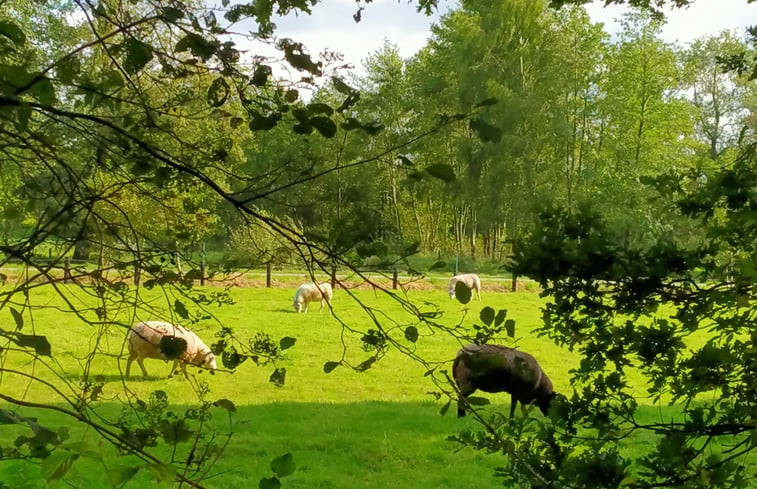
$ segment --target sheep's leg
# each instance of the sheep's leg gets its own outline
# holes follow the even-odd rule
[[[130,375],[130,371],[131,365],[135,357],[129,356],[127,360],[125,374],[125,378],[128,379],[129,379]]]
[[[322,299],[320,303],[320,306],[319,313],[323,311],[322,310],[324,306],[324,299]]]
[[[146,369],[144,365],[144,359],[140,357],[138,357],[137,360],[137,362],[141,369],[144,377],[146,378],[148,375]]]
[[[304,310],[303,312],[307,313],[309,308],[309,302],[306,301],[304,304],[305,305]]]
[[[461,387],[460,388],[460,396],[458,400],[458,408],[457,417],[464,417],[466,413],[467,398],[476,390],[472,386],[466,385]]]
[[[189,379],[188,374],[186,368],[186,364],[185,362],[181,362],[181,368],[184,375],[186,379]]]
[[[514,414],[517,402],[517,398],[516,400],[514,393],[511,397],[510,417],[512,419],[514,416]],[[522,408],[523,406],[521,402]]]
[[[480,287],[478,287],[477,289],[476,287],[477,296],[479,301],[481,301],[480,291]]]
[[[524,416],[528,416],[529,415],[531,410],[531,406],[530,405],[528,406],[525,404],[521,402],[520,407],[521,405],[521,410]]]
[[[170,378],[175,374],[176,370],[179,365],[180,361],[177,359],[178,360],[174,360],[174,362],[168,377]]]

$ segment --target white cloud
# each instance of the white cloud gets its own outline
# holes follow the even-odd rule
[[[278,34],[283,37],[290,37],[305,44],[313,55],[327,49],[344,54],[345,60],[361,70],[360,63],[369,55],[382,47],[385,39],[398,46],[400,53],[403,57],[410,57],[424,46],[430,34],[430,25],[439,19],[438,13],[428,17],[423,13],[417,11],[414,5],[405,1],[389,0],[375,0],[362,10],[360,22],[355,22],[353,16],[359,9],[354,0],[326,0],[314,8],[312,15],[290,16],[276,20]],[[441,0],[440,11],[448,11],[452,2]]]
[[[361,21],[357,24],[352,17],[359,8],[354,0],[325,0],[314,7],[312,15],[289,16],[274,20],[278,27],[277,34],[281,37],[290,37],[305,44],[313,58],[325,49],[342,53],[346,62],[352,64],[359,75],[364,73],[361,63],[367,56],[381,48],[385,39],[398,46],[401,56],[410,57],[422,47],[430,36],[430,25],[440,19],[440,12],[446,12],[458,4],[453,0],[440,0],[439,12],[429,17],[417,11],[414,5],[406,0],[373,0],[361,13]],[[716,34],[725,29],[734,29],[742,36],[746,27],[757,23],[757,3],[748,4],[746,0],[696,0],[691,7],[679,9],[665,9],[667,22],[663,30],[663,39],[670,42],[688,43],[697,38],[709,34]],[[615,5],[604,7],[604,0],[596,0],[586,8],[595,22],[603,22],[610,33],[617,32],[619,25],[616,21],[628,7]],[[264,53],[273,54],[272,50]]]
[[[743,37],[746,27],[757,24],[757,3],[748,4],[746,0],[697,0],[687,8],[669,8],[664,10],[666,22],[662,32],[662,39],[668,42],[676,42],[685,45],[702,36],[717,34],[724,30],[735,30],[737,34]],[[628,10],[627,6],[612,5],[604,7],[604,2],[596,1],[587,6],[587,10],[594,21],[604,23],[608,32],[613,33],[620,29],[617,20]]]

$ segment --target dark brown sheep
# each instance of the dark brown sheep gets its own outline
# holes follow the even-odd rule
[[[467,397],[478,389],[489,393],[506,392],[511,394],[511,402],[510,417],[512,418],[518,400],[524,406],[532,403],[537,405],[545,416],[547,414],[551,401],[555,394],[550,380],[532,355],[516,349],[502,346],[486,344],[469,344],[459,351],[453,363],[453,375],[460,392],[458,403],[458,417],[464,417]]]

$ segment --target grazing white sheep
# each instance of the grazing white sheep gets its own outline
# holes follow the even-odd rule
[[[179,363],[186,378],[187,376],[186,363],[204,366],[214,371],[217,367],[215,356],[207,345],[193,332],[183,327],[162,321],[146,321],[137,324],[131,328],[127,338],[129,355],[126,366],[125,378],[129,379],[131,363],[136,359],[145,377],[148,375],[143,363],[144,358],[168,360],[167,356],[161,351],[161,339],[181,338],[186,342],[186,349],[174,362],[169,377],[173,376]]]
[[[465,416],[466,398],[478,389],[489,393],[506,392],[511,394],[510,418],[513,418],[516,405],[519,400],[523,408],[528,404],[536,404],[545,416],[555,395],[551,381],[533,356],[517,349],[491,344],[468,344],[459,351],[453,363],[453,375],[460,392],[458,403],[458,417]]]
[[[333,292],[330,283],[317,284],[309,283],[307,284],[302,284],[298,289],[294,297],[293,305],[294,309],[297,313],[303,312],[303,305],[304,307],[304,312],[308,312],[309,303],[315,301],[320,301],[321,306],[320,307],[319,312],[324,308],[324,301],[330,304],[333,296]]]
[[[468,274],[462,274],[453,276],[450,280],[448,286],[448,292],[451,299],[455,297],[455,290],[457,283],[462,283],[469,289],[475,290],[479,301],[481,300],[480,294],[481,286],[480,278],[475,274],[470,273]]]

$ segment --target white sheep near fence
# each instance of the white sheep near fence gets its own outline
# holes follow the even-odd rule
[[[464,284],[468,289],[475,290],[479,301],[481,300],[480,294],[481,286],[480,278],[475,274],[470,273],[468,274],[462,274],[453,276],[450,280],[448,286],[448,291],[450,299],[455,298],[455,289],[458,283]]]
[[[130,329],[127,340],[129,356],[126,365],[125,378],[129,378],[131,364],[135,358],[142,371],[144,378],[148,375],[143,363],[144,358],[161,359],[168,362],[169,358],[161,351],[161,341],[165,338],[170,339],[177,338],[186,341],[186,349],[174,361],[169,377],[173,375],[180,364],[185,377],[188,377],[186,369],[187,363],[205,367],[215,371],[217,367],[215,356],[207,345],[193,332],[181,326],[162,321],[146,321],[137,324]]]
[[[294,310],[298,313],[308,311],[309,302],[320,301],[320,307],[319,312],[323,309],[325,301],[331,304],[333,293],[331,286],[329,283],[316,284],[312,283],[303,284],[298,288],[293,301]]]

